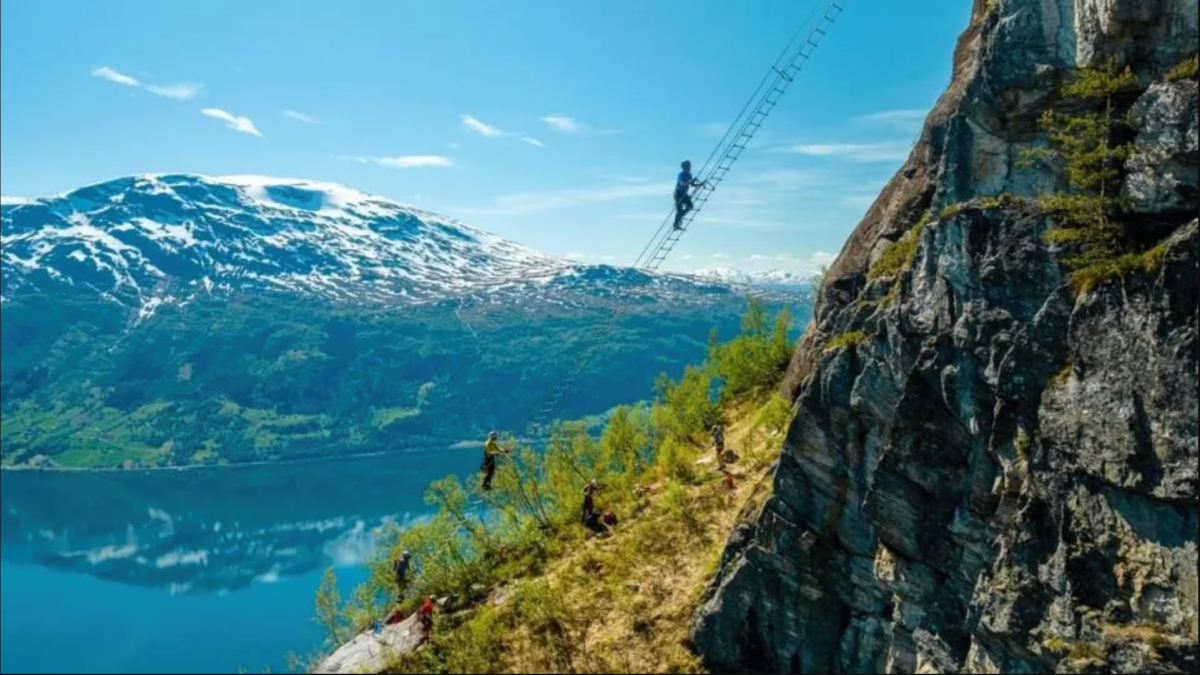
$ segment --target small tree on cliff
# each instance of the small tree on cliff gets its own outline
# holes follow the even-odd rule
[[[1041,116],[1041,124],[1048,134],[1050,147],[1026,151],[1022,158],[1022,165],[1027,167],[1040,160],[1064,162],[1071,192],[1048,195],[1039,198],[1039,205],[1046,211],[1058,216],[1061,224],[1046,235],[1050,242],[1078,247],[1079,252],[1066,261],[1072,266],[1082,267],[1111,259],[1125,248],[1125,231],[1114,219],[1125,205],[1119,194],[1123,165],[1130,152],[1130,143],[1121,139],[1128,135],[1128,116],[1118,111],[1120,96],[1135,86],[1137,80],[1128,67],[1120,68],[1113,59],[1097,67],[1082,69],[1061,89],[1066,104],[1075,108],[1067,112],[1048,110]]]

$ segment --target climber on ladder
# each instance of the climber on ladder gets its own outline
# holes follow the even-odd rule
[[[676,212],[674,226],[676,230],[682,229],[682,222],[686,214],[694,208],[688,189],[706,186],[706,182],[695,179],[691,173],[691,163],[688,159],[681,163],[681,171],[678,175],[674,193],[675,208]]]

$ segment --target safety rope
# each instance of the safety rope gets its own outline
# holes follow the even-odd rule
[[[696,191],[692,209],[685,214],[676,228],[674,208],[666,217],[632,266],[634,270],[650,272],[658,270],[725,177],[804,67],[843,11],[847,0],[832,0],[808,30],[812,13],[807,18],[773,64],[696,175],[703,183]],[[623,303],[619,298],[614,312],[605,323],[596,325],[590,333],[595,333],[597,338],[560,382],[546,403],[531,420],[526,431],[529,436],[545,436],[545,425],[577,378],[583,373],[603,345],[602,339],[612,332],[628,307],[628,295]]]

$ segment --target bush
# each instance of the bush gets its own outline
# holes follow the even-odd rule
[[[898,240],[885,250],[878,260],[869,268],[867,277],[872,280],[880,278],[893,276],[910,268],[916,256],[923,230],[932,218],[931,212],[926,212],[916,224]]]
[[[1131,150],[1128,134],[1129,120],[1120,110],[1124,94],[1136,85],[1136,78],[1128,67],[1121,69],[1111,60],[1100,67],[1081,70],[1062,90],[1063,97],[1075,108],[1067,114],[1051,110],[1042,113],[1041,124],[1048,134],[1050,147],[1025,152],[1020,163],[1027,167],[1040,160],[1058,162],[1065,168],[1071,192],[1047,195],[1038,200],[1038,207],[1059,219],[1059,224],[1046,234],[1047,242],[1069,248],[1064,263],[1075,270],[1070,283],[1077,291],[1086,288],[1135,262],[1124,257],[1132,246],[1127,232],[1115,219],[1127,205],[1119,195],[1123,166]]]
[[[710,337],[708,363],[712,372],[722,385],[721,400],[725,402],[748,397],[759,397],[775,386],[789,363],[792,353],[792,345],[789,335],[791,316],[785,308],[772,319],[758,300],[752,299],[742,319],[741,334],[726,344],[717,344],[714,336]]]
[[[674,382],[663,374],[656,383],[656,401],[652,413],[655,426],[666,440],[688,443],[694,442],[714,424],[720,420],[719,408],[712,396],[714,385],[712,376],[707,368],[688,366],[679,382]]]
[[[1196,79],[1200,73],[1200,55],[1194,55],[1177,64],[1166,72],[1165,79],[1169,81],[1177,81],[1185,79]]]
[[[835,336],[827,342],[824,351],[825,354],[830,354],[866,343],[868,339],[866,335],[863,331],[850,331]]]

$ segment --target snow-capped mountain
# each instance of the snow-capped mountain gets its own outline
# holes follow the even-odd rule
[[[692,273],[695,277],[726,285],[755,287],[779,290],[793,289],[798,290],[810,290],[814,284],[814,274],[780,269],[765,271],[745,271],[723,266],[717,266],[704,269]]]
[[[331,183],[250,176],[143,175],[97,184],[44,200],[6,199],[2,209],[0,257],[4,270],[2,293],[7,299],[24,288],[46,293],[64,285],[93,291],[122,304],[148,312],[161,302],[184,301],[204,293],[276,290],[355,302],[419,303],[506,290],[549,290],[547,298],[564,289],[585,288],[591,293],[608,286],[694,286],[711,282],[674,275],[648,275],[621,268],[579,265],[556,259],[442,216]]]
[[[563,271],[563,264],[526,248],[442,217],[334,184],[244,176],[216,178],[188,175],[143,175],[89,186],[57,197],[4,205],[2,262],[15,274],[6,274],[4,293],[12,292],[11,284],[64,283],[92,288],[127,303],[152,297],[163,280],[174,279],[193,290],[268,288],[359,298],[426,298],[519,280],[548,279]]]

